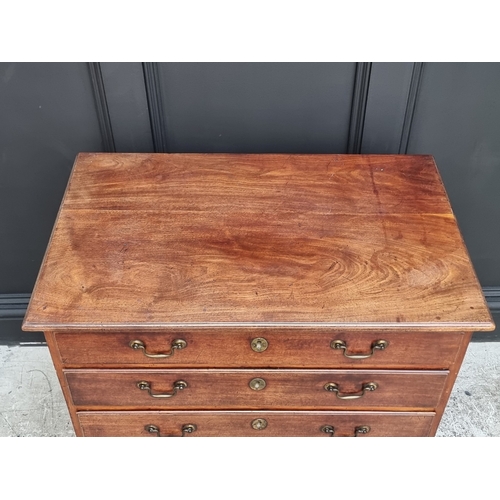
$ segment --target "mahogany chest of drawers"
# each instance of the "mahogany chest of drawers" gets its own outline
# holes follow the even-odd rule
[[[434,162],[431,156],[163,154],[85,154],[77,157],[22,328],[44,332],[78,436],[429,436],[435,433],[473,331],[492,330],[494,326]]]

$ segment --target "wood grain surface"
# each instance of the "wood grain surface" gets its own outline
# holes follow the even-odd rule
[[[212,369],[179,370],[63,370],[73,403],[78,410],[122,408],[132,410],[161,409],[301,409],[305,410],[352,409],[363,410],[370,409],[434,411],[440,399],[448,375],[448,371],[358,370],[219,370]],[[378,389],[365,393],[360,399],[339,399],[335,393],[324,390],[325,383],[337,383],[343,396],[361,393],[363,385],[371,382],[378,384]],[[153,394],[171,393],[174,383],[181,380],[187,382],[187,387],[171,398],[156,398],[136,386],[138,382],[145,381],[149,383]],[[266,383],[265,388],[257,391],[250,388],[250,380],[261,377]]]
[[[225,336],[220,330],[203,329],[199,330],[182,330],[174,332],[55,332],[55,343],[64,368],[118,368],[122,367],[137,368],[164,367],[191,368],[324,368],[449,369],[455,360],[464,334],[455,333],[437,334],[433,332],[334,332],[295,329],[273,331],[268,329],[237,329],[227,331]],[[140,350],[133,350],[128,343],[134,340],[141,340],[150,354],[169,353],[172,342],[179,338],[185,340],[188,346],[175,352],[170,358],[149,358]],[[369,359],[350,359],[344,356],[343,351],[331,349],[331,342],[335,340],[342,340],[347,344],[347,355],[365,355],[370,353],[372,344],[378,340],[384,340],[389,343],[385,350],[376,350]],[[256,352],[250,347],[254,338],[265,338],[269,346],[262,352]]]
[[[492,330],[494,326],[432,158],[428,156],[127,154],[81,154],[77,159],[24,322],[24,330],[148,328],[263,326],[284,327],[378,328],[397,329],[418,328],[433,331]]]

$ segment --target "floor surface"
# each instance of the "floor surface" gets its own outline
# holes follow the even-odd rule
[[[47,437],[66,436],[75,436],[67,409],[47,347],[39,346],[0,346],[0,437],[15,436]],[[470,343],[463,365],[436,436],[462,437],[471,436],[500,436],[500,342]]]

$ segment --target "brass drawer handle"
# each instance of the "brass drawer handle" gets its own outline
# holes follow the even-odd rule
[[[183,390],[188,387],[188,383],[182,380],[174,382],[173,391],[168,393],[159,393],[153,394],[150,383],[146,381],[137,382],[136,386],[141,390],[147,390],[150,396],[156,398],[170,398],[176,395],[178,391]]]
[[[321,427],[320,431],[329,435],[329,437],[333,437],[335,433],[335,429],[334,427],[329,425],[326,425]]]
[[[378,383],[370,382],[363,384],[361,392],[353,394],[341,394],[338,384],[334,383],[328,383],[324,385],[324,389],[327,391],[336,393],[337,398],[345,400],[354,399],[358,399],[364,396],[365,392],[369,392],[374,391],[378,388]]]
[[[331,349],[337,350],[342,349],[344,356],[350,359],[365,359],[370,357],[374,354],[375,350],[383,350],[387,348],[388,344],[386,340],[381,339],[373,342],[371,348],[371,352],[367,354],[347,354],[347,345],[345,341],[341,340],[333,340],[330,345]]]
[[[182,432],[181,436],[173,435],[162,435],[160,434],[160,430],[158,426],[151,424],[149,424],[145,426],[145,430],[150,433],[153,434],[157,434],[157,437],[185,437],[186,434],[190,434],[196,431],[197,430],[197,426],[193,424],[186,424],[182,426],[181,431]]]
[[[187,346],[187,342],[182,339],[174,339],[171,344],[171,348],[169,352],[156,354],[147,352],[146,347],[144,342],[140,340],[133,340],[129,342],[129,347],[136,350],[142,350],[144,355],[151,358],[168,358],[174,355],[175,350],[179,350],[183,349]]]
[[[366,434],[370,432],[370,427],[365,425],[361,426],[359,426],[355,427],[354,432],[354,437],[356,437],[359,435]],[[329,437],[334,437],[335,432],[335,428],[330,425],[326,425],[320,428],[321,432],[325,433],[329,435]]]

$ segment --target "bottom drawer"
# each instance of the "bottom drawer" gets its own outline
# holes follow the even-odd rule
[[[253,436],[257,437],[294,436],[308,437],[377,436],[395,437],[412,436],[428,436],[435,413],[429,412],[339,412],[309,411],[305,412],[283,411],[149,411],[136,412],[81,412],[77,414],[84,436],[144,437],[148,436],[167,437],[194,436],[214,437],[223,436],[240,437]]]

